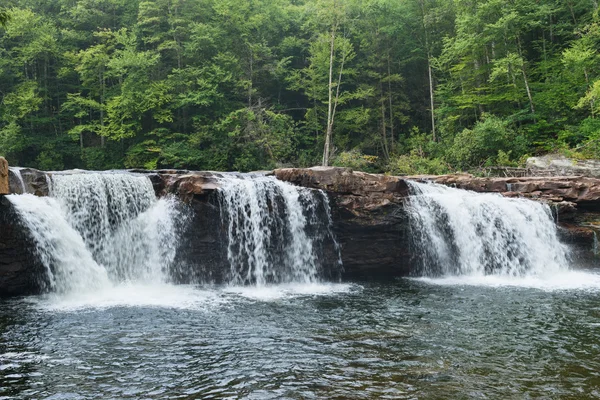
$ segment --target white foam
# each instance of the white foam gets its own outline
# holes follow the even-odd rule
[[[284,284],[260,286],[201,286],[187,285],[124,283],[94,291],[65,294],[58,294],[54,293],[27,298],[40,310],[47,312],[73,312],[90,311],[121,307],[136,308],[160,308],[186,310],[207,311],[222,307],[231,306],[240,300],[275,301],[301,297],[326,296],[332,296],[362,290],[361,286],[354,284],[337,284],[333,283],[321,284]]]
[[[438,278],[414,278],[414,280],[434,285],[455,286],[480,286],[496,288],[507,287],[511,287],[530,288],[548,291],[575,290],[600,291],[600,273],[596,273],[584,271],[566,271],[551,275],[541,276],[528,275],[521,277],[509,277],[502,275],[477,275],[449,276]]]
[[[269,301],[306,296],[327,296],[345,293],[349,293],[353,291],[362,289],[359,285],[351,284],[319,283],[310,283],[306,284],[298,283],[291,283],[287,284],[272,285],[256,286],[228,286],[222,290],[226,293],[233,294],[250,299],[264,301]]]
[[[50,294],[31,298],[42,311],[63,312],[103,309],[119,307],[143,307],[198,310],[208,309],[223,304],[226,300],[215,291],[211,290],[205,290],[189,285],[155,284],[119,284],[111,287],[89,292],[77,292],[66,295],[62,294]]]

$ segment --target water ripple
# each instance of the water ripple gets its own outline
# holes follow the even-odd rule
[[[143,296],[140,288],[124,287],[113,292],[82,298],[37,297],[3,302],[0,308],[0,398],[22,399],[37,398],[68,399],[119,398],[182,399],[205,398],[291,399],[332,398],[370,399],[505,398],[596,398],[600,397],[600,291],[588,290],[546,290],[510,286],[440,285],[413,279],[388,284],[348,285],[327,285],[312,288],[272,287],[261,290],[186,286],[149,288]]]

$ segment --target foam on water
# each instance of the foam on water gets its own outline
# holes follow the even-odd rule
[[[302,297],[331,296],[358,291],[362,289],[359,285],[351,284],[320,283],[306,284],[288,284],[257,286],[205,286],[162,284],[146,284],[125,283],[87,292],[78,292],[66,294],[51,293],[39,296],[29,297],[27,301],[32,302],[40,311],[49,312],[71,312],[90,311],[121,307],[136,307],[204,311],[233,306],[240,301],[259,301],[270,302]]]
[[[289,283],[287,284],[256,286],[230,286],[223,289],[223,293],[231,294],[254,300],[265,301],[274,301],[283,299],[307,296],[330,296],[345,293],[349,293],[361,289],[360,285],[352,284],[328,283],[311,283],[307,284],[295,283]]]
[[[494,288],[512,287],[537,289],[545,291],[571,291],[575,290],[592,291],[600,290],[600,274],[586,271],[567,271],[543,277],[533,276],[532,275],[520,277],[509,277],[496,275],[478,276],[452,276],[437,278],[422,277],[414,279],[429,284],[447,286],[483,286]]]
[[[215,290],[205,290],[191,285],[155,284],[145,283],[141,284],[131,283],[124,283],[110,286],[95,291],[71,293],[67,295],[52,293],[31,298],[41,311],[68,312],[103,309],[118,307],[145,307],[190,310],[207,310],[226,303],[226,299]]]

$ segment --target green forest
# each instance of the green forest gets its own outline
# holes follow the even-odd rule
[[[556,152],[578,158],[600,158],[600,19],[597,0],[58,0],[11,0],[0,2],[0,152],[11,164],[50,170],[68,169],[171,168],[245,171],[295,166],[336,165],[369,171],[402,174],[472,171],[491,166],[520,166],[527,156]]]

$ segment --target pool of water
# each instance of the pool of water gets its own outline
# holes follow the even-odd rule
[[[259,288],[172,286],[119,286],[110,290],[71,297],[32,297],[0,301],[0,399],[170,398],[191,399],[201,398],[300,399],[322,398],[359,399],[385,398],[402,399],[479,398],[483,399],[536,398],[579,399],[600,397],[600,276],[584,273],[567,276],[552,283],[485,279],[426,280],[406,279],[385,283],[294,285]]]

